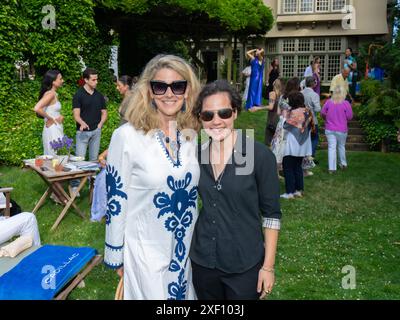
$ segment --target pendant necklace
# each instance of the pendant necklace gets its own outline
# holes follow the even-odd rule
[[[225,166],[221,173],[219,177],[217,175],[217,170],[214,166],[214,164],[212,164],[212,160],[211,160],[211,164],[212,168],[215,181],[215,183],[216,183],[214,187],[219,191],[222,189],[222,185],[221,182],[223,175],[224,175],[227,164],[225,164]],[[212,147],[210,145],[210,160],[211,158],[211,149]]]

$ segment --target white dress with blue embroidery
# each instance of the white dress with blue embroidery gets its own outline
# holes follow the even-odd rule
[[[107,198],[105,260],[106,265],[114,269],[124,266],[124,299],[164,300],[169,299],[195,299],[196,295],[192,284],[191,265],[188,257],[194,226],[198,216],[197,207],[197,187],[200,173],[196,155],[196,141],[183,141],[179,134],[180,147],[177,162],[169,156],[164,140],[157,132],[145,134],[128,123],[114,131],[109,148],[106,179],[107,189]]]

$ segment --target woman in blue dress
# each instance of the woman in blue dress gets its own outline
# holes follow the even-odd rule
[[[247,111],[248,110],[253,107],[257,106],[261,106],[262,102],[262,95],[263,77],[265,60],[264,59],[264,49],[257,48],[259,49],[254,49],[247,52],[246,55],[250,60],[251,66],[251,74],[249,90],[245,107]]]

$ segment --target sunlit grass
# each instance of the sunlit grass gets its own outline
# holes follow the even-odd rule
[[[400,274],[399,270],[400,252],[400,198],[400,155],[368,152],[348,152],[349,170],[332,175],[327,175],[327,155],[325,151],[318,151],[317,156],[321,164],[314,169],[314,176],[305,178],[305,197],[301,199],[281,201],[283,216],[276,263],[276,284],[270,299],[400,299]],[[102,254],[104,250],[105,223],[95,223],[83,219],[70,210],[54,233],[49,230],[61,211],[61,207],[48,200],[37,214],[42,239],[42,243],[62,244],[74,246],[90,246],[95,248]],[[31,211],[47,186],[35,173],[18,168],[2,166],[0,170],[0,186],[13,186],[12,198],[16,200],[24,210]],[[86,287],[74,290],[68,298],[72,299],[113,299],[118,280],[116,273],[102,266],[97,266],[85,280]],[[256,140],[263,141],[266,116],[265,112],[252,113],[242,112],[237,121],[237,127],[244,129],[255,129]],[[353,266],[356,271],[356,289],[346,290],[342,288],[342,279],[345,275],[341,269],[346,266]],[[88,190],[86,187],[77,203],[89,218]]]

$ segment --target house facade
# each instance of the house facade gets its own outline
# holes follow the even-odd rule
[[[249,39],[245,45],[238,43],[236,52],[232,52],[233,45],[230,39],[210,39],[199,55],[200,59],[204,60],[209,76],[209,81],[218,78],[225,78],[227,74],[223,73],[227,57],[231,56],[238,67],[239,72],[245,68],[245,51],[257,47],[265,48],[267,65],[275,58],[279,58],[282,77],[289,78],[294,76],[303,77],[304,71],[314,56],[321,57],[321,78],[323,85],[328,85],[333,77],[340,72],[345,50],[350,46],[356,54],[361,43],[370,42],[389,35],[389,31],[387,19],[387,5],[389,0],[263,0],[266,6],[271,7],[274,18],[274,26],[263,38]]]
[[[276,56],[280,62],[282,77],[286,78],[294,76],[303,77],[304,71],[314,56],[319,56],[321,60],[321,79],[324,84],[328,84],[335,75],[339,73],[346,48],[351,47],[355,53],[363,42],[372,42],[376,39],[388,36],[389,32],[387,20],[387,0],[264,0],[265,5],[272,9],[275,21],[273,28],[267,34],[265,40],[265,47],[267,55],[267,64]]]

